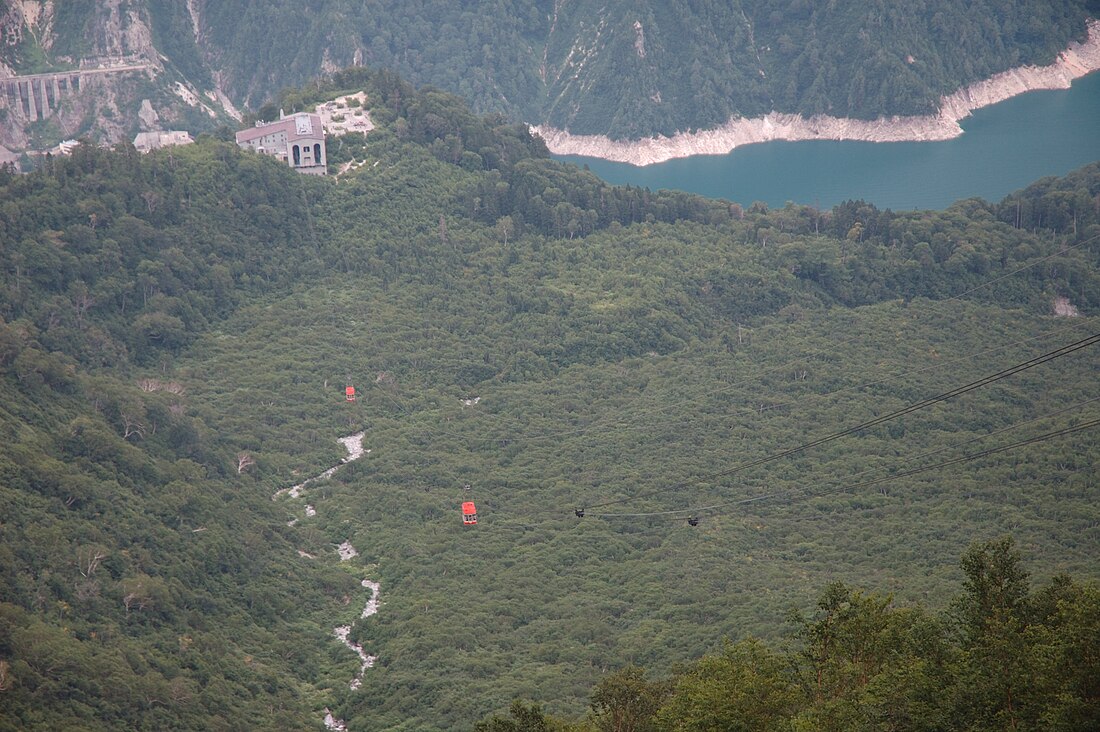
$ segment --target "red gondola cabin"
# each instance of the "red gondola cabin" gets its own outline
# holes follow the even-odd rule
[[[345,391],[346,397],[346,401],[350,402],[354,402],[356,399],[355,390],[354,386],[347,386]]]
[[[475,525],[477,522],[477,515],[475,503],[471,501],[462,502],[463,525]]]

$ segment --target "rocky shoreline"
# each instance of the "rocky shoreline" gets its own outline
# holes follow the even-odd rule
[[[1009,70],[966,87],[941,99],[940,110],[937,115],[884,117],[874,120],[861,120],[820,115],[808,118],[799,115],[774,112],[760,118],[735,118],[716,129],[629,141],[616,141],[601,135],[576,135],[549,127],[531,126],[532,132],[541,136],[553,154],[586,156],[643,166],[696,155],[724,155],[741,145],[778,140],[846,140],[884,142],[948,140],[964,133],[959,123],[975,110],[1032,90],[1068,88],[1073,80],[1100,69],[1100,20],[1091,20],[1086,41],[1071,44],[1052,65],[1044,66],[1027,66]]]

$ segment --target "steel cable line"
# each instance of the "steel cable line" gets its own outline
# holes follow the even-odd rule
[[[881,478],[848,486],[852,490],[877,485],[888,481],[911,476],[931,470],[978,459],[1042,441],[1100,426],[1100,419],[1094,419],[1084,423],[1005,445],[970,454],[965,455],[930,466],[924,466]]]
[[[960,457],[873,480],[820,492],[805,494],[800,497],[818,497],[838,492],[846,488],[850,490],[868,487],[941,468],[978,459],[1021,447],[1100,426],[1100,419],[1095,419],[1084,423],[1005,445],[966,455]],[[697,509],[700,511],[730,508],[734,506],[758,502],[795,493],[793,490],[788,492],[772,494],[743,499],[738,501]],[[633,518],[663,516],[670,516],[676,514],[691,513],[682,509],[678,511],[629,514],[593,514],[594,517],[607,519],[612,518]]]
[[[685,517],[694,517],[695,526],[704,513],[716,514],[725,509],[785,497],[794,500],[819,497],[834,494],[844,490],[850,491],[870,487],[946,467],[976,460],[1070,434],[1100,427],[1100,419],[1094,419],[1086,422],[1010,443],[928,465],[854,484],[838,486],[828,490],[813,492],[796,489],[746,498],[708,506],[652,512],[632,513],[603,513],[587,514],[590,518],[613,519],[628,519],[666,517],[681,520]],[[554,519],[549,513],[541,519],[528,515],[522,523],[502,522],[489,515],[485,522],[492,530],[516,529],[524,531],[538,530],[549,523],[560,523],[561,513],[554,511]],[[1070,410],[1096,401],[1100,398],[1095,398],[1082,403],[960,443],[923,454],[905,461],[909,462],[1005,432],[1032,422],[1058,415]],[[856,476],[872,471],[863,471]]]
[[[620,408],[607,417],[598,417],[587,425],[529,436],[503,436],[479,437],[436,428],[422,428],[419,432],[427,435],[434,434],[450,436],[469,442],[491,442],[506,439],[512,442],[531,442],[556,439],[586,433],[596,429],[643,429],[646,425],[638,423],[641,419],[702,401],[707,398],[728,392],[752,380],[788,367],[799,361],[834,352],[861,339],[858,335],[835,343],[829,348],[815,349],[783,363],[687,400],[660,405],[635,415],[623,416]],[[979,290],[1099,239],[1100,234],[1075,244],[1062,247],[1057,251],[1039,258],[1010,272],[1001,275],[943,300],[932,301],[935,307],[958,300]],[[408,416],[414,416],[413,412],[391,395],[385,394],[386,398]],[[626,408],[642,400],[644,393],[627,403]],[[850,388],[861,388],[878,382]]]
[[[855,391],[892,382],[902,378],[940,369],[947,365],[962,362],[980,356],[985,356],[1017,346],[1057,336],[1089,325],[1088,321],[1079,321],[1043,334],[1006,343],[922,367],[899,372],[874,380],[842,387],[830,391],[805,396],[794,402],[777,402],[763,409],[752,409],[756,413],[776,409],[796,403],[801,404],[850,391]],[[652,424],[634,422],[599,425],[595,422],[587,426],[524,438],[484,437],[479,438],[438,428],[419,428],[415,430],[419,434],[449,436],[469,441],[494,441],[504,439],[517,442],[529,442],[556,437],[585,433],[599,426],[627,431],[646,429]],[[673,403],[659,411],[686,406],[708,397],[729,391],[754,377],[748,378],[697,397]],[[417,416],[399,400],[383,390],[383,397],[409,417]],[[765,374],[780,369],[776,367],[760,373]],[[627,405],[640,401],[641,395]]]
[[[716,514],[726,509],[779,498],[788,498],[792,501],[829,495],[846,490],[850,491],[877,485],[941,468],[975,460],[1051,439],[1100,426],[1100,419],[1093,419],[1083,423],[939,462],[853,484],[845,484],[821,491],[792,489],[704,506],[648,512],[624,513],[588,513],[586,517],[606,519],[673,518],[680,520],[686,517],[700,518],[705,514]],[[900,464],[906,464],[990,438],[1037,422],[1062,415],[1100,401],[1100,396],[960,442],[904,459]],[[492,515],[486,516],[489,527],[495,529],[510,529],[535,530],[552,523],[559,524],[564,517],[558,510],[515,516],[521,523],[502,521]],[[853,478],[876,472],[876,467],[849,476]]]
[[[786,457],[842,438],[948,400],[1055,359],[1078,351],[1100,342],[1100,333],[1088,337],[1007,368],[977,380],[880,416],[787,449],[713,473],[707,474],[675,484],[667,488],[614,500],[582,505],[574,511],[581,517],[588,508],[599,508],[639,500],[723,477]]]
[[[813,497],[834,493],[844,488],[842,486],[831,490],[813,493],[808,493],[799,489],[792,489],[709,505],[659,511],[632,513],[591,513],[585,515],[598,518],[654,517],[658,516],[697,515],[722,509],[786,496],[794,496]],[[908,464],[994,437],[1021,428],[1021,427],[1068,413],[1099,401],[1100,397],[1095,397],[1049,413],[1007,426],[997,430],[956,443],[932,450],[901,460],[900,465]],[[847,486],[849,489],[869,486],[932,469],[931,466],[901,473],[895,473],[872,480]],[[849,476],[848,480],[872,473],[878,472],[881,468],[869,468]],[[936,465],[951,465],[958,460],[950,460]]]

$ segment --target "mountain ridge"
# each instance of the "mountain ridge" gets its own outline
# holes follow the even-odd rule
[[[718,128],[678,134],[671,137],[653,137],[630,141],[616,141],[605,136],[573,135],[563,130],[534,125],[532,131],[542,137],[553,154],[586,156],[643,166],[695,155],[722,155],[744,145],[777,140],[847,140],[873,142],[938,141],[952,139],[964,134],[960,122],[976,110],[1033,90],[1069,88],[1072,80],[1100,70],[1100,20],[1090,20],[1087,40],[1082,43],[1073,43],[1048,67],[1027,66],[1005,71],[941,98],[937,114],[911,117],[884,117],[869,121],[820,115],[808,118],[795,114],[772,112],[761,118],[734,118]]]
[[[179,3],[151,0],[123,5],[117,0],[87,8],[47,2],[4,2],[0,70],[22,73],[136,50],[155,70],[152,86],[130,84],[107,106],[117,120],[99,133],[88,123],[65,122],[63,134],[102,134],[109,142],[138,129],[137,107],[147,97],[165,123],[187,124],[194,132],[231,121],[235,108],[257,107],[283,89],[353,64],[393,69],[419,84],[431,84],[466,97],[478,112],[501,112],[510,118],[579,135],[602,134],[613,140],[632,140],[712,129],[733,119],[754,119],[770,112],[862,120],[933,113],[940,98],[1012,68],[1048,64],[1072,42],[1086,39],[1086,20],[1100,14],[1094,0],[1014,0],[1009,4],[929,2],[920,6],[886,3],[871,8],[855,0],[843,0],[820,7],[804,1],[739,0],[728,7],[697,7],[689,3],[614,3],[482,0],[467,9],[434,0],[410,4],[387,0],[372,6],[355,0],[339,0],[307,15],[289,0]],[[31,134],[0,139],[0,144],[25,146],[30,138],[60,137],[41,124]],[[209,110],[188,103],[186,97],[202,100]]]

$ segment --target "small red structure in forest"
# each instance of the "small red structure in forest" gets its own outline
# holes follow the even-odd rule
[[[345,391],[346,401],[350,402],[354,402],[356,399],[355,389],[354,386],[348,385]]]
[[[477,515],[475,503],[471,501],[462,502],[463,525],[475,525],[477,522]]]

